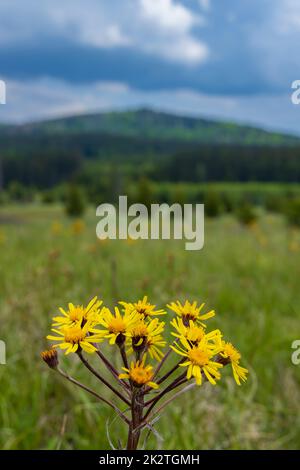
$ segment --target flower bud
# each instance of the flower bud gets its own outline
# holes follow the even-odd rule
[[[55,369],[57,368],[59,362],[58,359],[58,355],[56,350],[54,349],[49,349],[51,350],[44,351],[41,353],[41,357],[44,361],[50,368]]]

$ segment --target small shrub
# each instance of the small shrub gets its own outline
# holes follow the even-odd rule
[[[139,181],[137,189],[137,200],[136,202],[143,204],[148,208],[150,208],[150,207],[153,202],[153,194],[152,187],[150,182],[146,177],[142,177]]]
[[[286,202],[284,211],[287,221],[291,226],[300,227],[300,198],[297,198]]]
[[[264,205],[266,210],[270,212],[277,213],[282,213],[287,201],[285,197],[281,194],[271,194],[266,197]]]
[[[82,192],[81,188],[74,184],[71,184],[68,189],[66,196],[65,205],[66,213],[71,217],[79,217],[83,215],[85,208],[85,203],[84,196]]]
[[[244,203],[240,205],[236,211],[236,215],[238,220],[242,225],[246,225],[247,226],[251,225],[256,221],[257,217],[257,215],[253,206],[246,202],[244,202]]]
[[[33,188],[24,186],[24,185],[17,181],[14,181],[9,184],[7,191],[8,197],[10,201],[15,202],[25,203],[32,202],[34,199],[35,193],[34,195],[34,190]]]
[[[53,191],[49,190],[48,191],[44,191],[42,194],[41,199],[44,204],[51,204],[55,202],[55,196]]]
[[[224,210],[224,206],[220,195],[217,191],[210,190],[205,193],[204,198],[205,212],[206,216],[211,217],[216,217],[220,215]]]

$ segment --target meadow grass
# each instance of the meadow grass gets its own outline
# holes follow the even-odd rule
[[[0,366],[0,445],[2,449],[109,449],[107,434],[116,446],[125,439],[125,429],[122,423],[107,409],[51,371],[41,360],[39,354],[47,345],[45,338],[49,331],[52,316],[57,313],[57,306],[65,306],[69,301],[86,304],[94,295],[99,295],[109,307],[118,299],[132,301],[147,294],[152,302],[163,308],[170,300],[185,299],[204,301],[218,313],[208,327],[219,327],[242,352],[243,364],[251,370],[248,382],[241,387],[236,386],[229,370],[224,370],[225,380],[216,387],[206,384],[177,399],[162,415],[155,427],[157,434],[151,435],[145,444],[147,448],[182,449],[259,449],[300,448],[300,368],[291,363],[291,342],[300,338],[299,320],[300,302],[300,233],[288,228],[281,217],[263,215],[252,228],[243,227],[231,216],[206,221],[204,249],[198,252],[184,251],[184,241],[100,241],[96,239],[95,229],[97,221],[91,208],[84,218],[84,226],[76,230],[59,207],[32,206],[1,208],[0,215],[0,297],[1,324],[0,337],[7,344],[7,366]],[[64,368],[86,383],[104,390],[78,363],[77,357],[61,358]],[[100,367],[95,358],[94,365]]]

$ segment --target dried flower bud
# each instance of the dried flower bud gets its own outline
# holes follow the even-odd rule
[[[56,350],[55,349],[51,349],[51,350],[44,351],[41,353],[41,357],[44,361],[50,368],[55,369],[57,368],[59,362],[58,359],[58,355]]]

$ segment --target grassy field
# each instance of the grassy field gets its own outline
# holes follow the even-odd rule
[[[229,370],[224,371],[226,378],[217,388],[206,385],[180,398],[164,412],[156,426],[158,435],[149,437],[145,448],[186,449],[255,449],[300,448],[300,368],[291,363],[291,342],[300,337],[299,319],[300,305],[300,233],[289,229],[279,216],[263,215],[254,228],[241,227],[232,216],[207,221],[205,247],[199,252],[185,252],[183,242],[163,241],[97,241],[95,233],[97,220],[91,209],[84,218],[84,226],[74,227],[58,207],[20,206],[0,209],[0,301],[1,321],[0,338],[7,343],[7,366],[0,366],[0,447],[4,449],[109,449],[107,432],[114,443],[126,436],[123,424],[104,407],[48,369],[40,359],[40,351],[45,349],[52,316],[57,313],[57,306],[65,306],[67,302],[86,303],[95,295],[101,296],[110,307],[116,299],[133,300],[147,294],[152,302],[162,307],[172,299],[198,299],[207,303],[207,307],[216,309],[217,317],[209,322],[211,327],[218,326],[242,352],[244,365],[250,369],[250,379],[243,387],[236,386]],[[62,358],[63,367],[95,388],[99,386],[81,367],[74,357]]]

